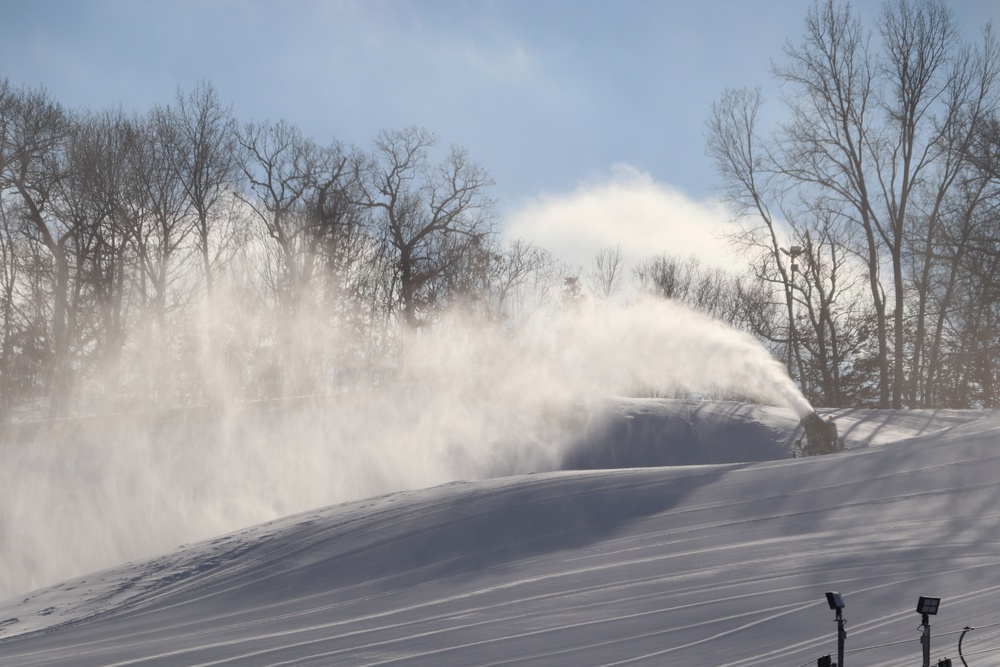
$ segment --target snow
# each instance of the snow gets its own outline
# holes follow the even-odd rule
[[[812,665],[820,655],[836,654],[836,627],[823,592],[838,589],[846,600],[848,664],[911,665],[920,659],[918,595],[941,596],[941,612],[932,618],[932,660],[957,656],[956,644],[963,626],[978,626],[963,641],[966,655],[996,647],[1000,636],[1000,520],[1000,417],[987,411],[833,411],[849,451],[823,457],[791,458],[801,428],[790,410],[738,403],[621,399],[612,402],[563,456],[561,470],[451,483],[372,497],[295,514],[123,564],[18,595],[0,605],[0,664],[7,665],[587,665]],[[979,655],[970,665],[997,664],[1000,649]]]

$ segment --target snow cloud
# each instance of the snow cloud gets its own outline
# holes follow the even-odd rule
[[[714,200],[697,201],[668,184],[658,182],[649,174],[629,165],[618,164],[607,177],[583,184],[567,194],[544,194],[533,198],[509,216],[506,230],[511,238],[524,238],[548,250],[560,259],[572,265],[585,267],[591,264],[596,253],[603,248],[620,247],[623,257],[630,266],[661,253],[682,257],[696,254],[704,263],[725,267],[732,266],[734,258],[725,238],[729,215],[723,203]]]

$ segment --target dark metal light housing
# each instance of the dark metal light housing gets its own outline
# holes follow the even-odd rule
[[[917,613],[929,615],[937,615],[940,603],[940,598],[920,596],[919,599],[917,609],[916,608]]]
[[[826,592],[825,594],[831,610],[840,610],[845,608],[845,604],[842,595],[838,592]]]

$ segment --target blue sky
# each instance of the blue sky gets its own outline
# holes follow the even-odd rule
[[[778,109],[768,69],[788,39],[798,43],[809,3],[802,0],[617,0],[484,0],[480,1],[378,0],[38,0],[6,3],[0,30],[0,74],[30,86],[45,86],[66,107],[145,109],[172,101],[176,89],[190,90],[199,80],[209,80],[241,120],[287,119],[317,140],[367,146],[379,130],[418,125],[429,128],[446,144],[462,144],[494,177],[499,208],[511,232],[560,249],[569,261],[585,262],[595,246],[622,244],[626,253],[706,250],[725,226],[725,212],[715,201],[718,182],[704,150],[704,124],[712,102],[727,87],[759,84]],[[988,19],[1000,17],[996,0],[958,0],[951,5],[970,39]],[[877,15],[881,2],[864,0],[852,4],[868,24]],[[605,212],[588,221],[586,198]],[[623,205],[633,211],[626,220],[612,213]]]

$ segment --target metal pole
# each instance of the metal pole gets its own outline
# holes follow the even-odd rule
[[[845,628],[845,621],[842,616],[842,611],[838,609],[836,618],[838,625],[838,667],[844,667],[845,642],[847,634]]]
[[[793,350],[794,326],[794,304],[792,304],[789,309],[788,324],[788,339],[786,348],[787,360],[787,365],[789,376],[794,379]],[[791,295],[791,287],[789,287],[789,295]]]
[[[795,358],[797,333],[795,319],[795,312],[796,308],[794,291],[795,287],[794,283],[796,270],[795,259],[795,255],[792,255],[791,277],[790,280],[791,286],[790,288],[792,301],[791,305],[789,327],[789,371],[790,377],[795,378]]]
[[[963,631],[958,642],[958,651],[960,658],[965,666],[968,667],[968,663],[966,661],[962,652],[962,643],[967,632],[976,628],[970,626],[966,626]]]
[[[930,667],[930,632],[929,615],[925,613],[922,616],[922,631],[921,642],[923,646],[923,658],[922,667]]]

